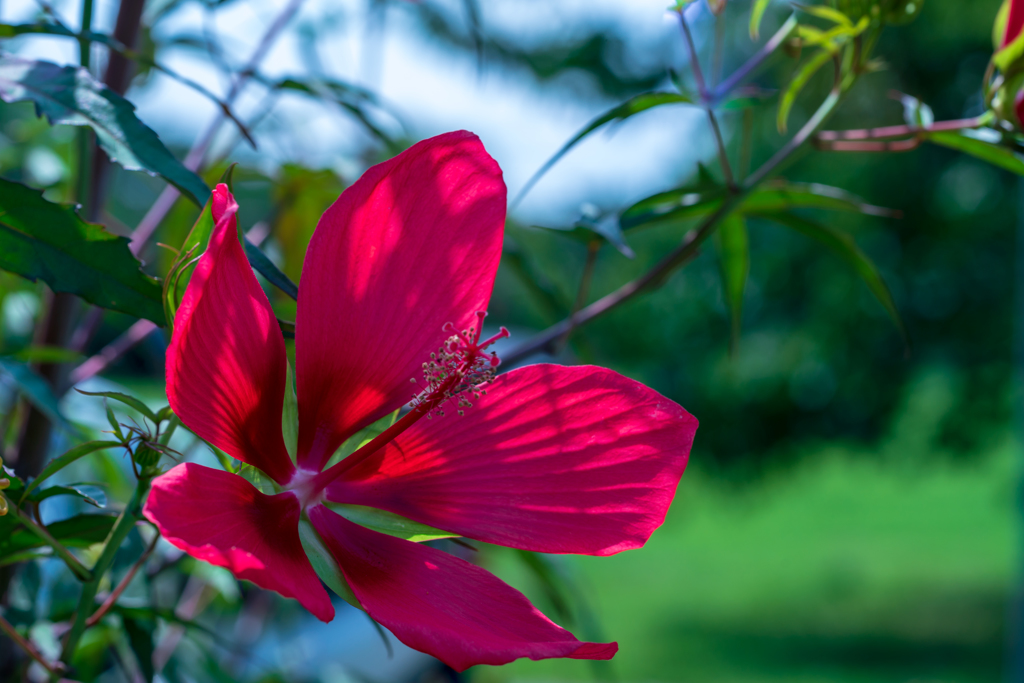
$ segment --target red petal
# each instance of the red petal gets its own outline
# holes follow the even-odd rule
[[[1024,0],[1010,0],[1010,5],[1007,20],[1007,24],[1001,47],[1006,46],[1019,36],[1024,26]]]
[[[235,458],[254,465],[283,485],[295,472],[282,437],[282,415],[287,363],[283,338],[270,305],[248,263],[237,235],[236,219],[237,205],[224,183],[214,189],[212,207],[216,223],[206,252],[199,260],[175,318],[175,327],[166,357],[167,394],[171,408],[191,431]]]
[[[500,257],[507,196],[500,170],[476,136],[464,131],[446,134],[421,142],[389,161],[372,167],[324,213],[308,248],[302,274],[296,322],[296,370],[300,420],[299,463],[306,468],[319,470],[346,437],[408,402],[414,389],[409,379],[422,380],[422,365],[448,336],[441,329],[448,321],[464,329],[475,322],[474,312],[486,309]]]
[[[476,664],[500,665],[525,656],[535,660],[557,657],[581,659],[610,659],[617,652],[617,644],[583,643],[544,616],[526,597],[481,568],[436,549],[375,532],[355,524],[319,505],[308,510],[310,520],[336,559],[364,610],[405,644],[434,656],[460,672]]]
[[[533,365],[500,376],[462,417],[451,407],[444,417],[420,420],[377,454],[348,472],[327,490],[331,501],[378,507],[444,530],[491,543],[542,552],[606,555],[641,546],[663,521],[685,467],[698,421],[675,403],[639,383],[603,368]]]
[[[230,570],[238,577],[297,600],[316,617],[326,622],[334,618],[334,609],[329,597],[306,557],[299,538],[300,505],[294,494],[288,492],[272,496],[265,495],[240,476],[191,463],[177,466],[154,481],[144,509],[145,516],[157,526],[168,541],[196,558]]]

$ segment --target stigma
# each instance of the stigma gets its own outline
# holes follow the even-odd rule
[[[500,339],[511,336],[503,326],[498,333],[480,342],[486,312],[476,312],[477,323],[466,330],[458,331],[452,323],[446,323],[442,330],[450,335],[437,352],[430,355],[430,360],[422,364],[425,385],[419,393],[413,394],[411,403],[414,409],[427,414],[428,419],[434,415],[444,416],[443,404],[453,402],[459,415],[464,415],[464,409],[472,407],[473,401],[486,391],[482,388],[494,379],[500,361],[495,352],[486,352],[487,348]],[[420,384],[415,378],[410,382]]]

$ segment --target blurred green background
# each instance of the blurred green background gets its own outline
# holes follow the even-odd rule
[[[750,223],[751,267],[740,340],[732,354],[717,257],[711,247],[657,291],[640,297],[576,332],[559,359],[608,366],[647,384],[682,404],[701,421],[691,461],[668,519],[644,549],[608,558],[554,558],[551,565],[573,600],[565,606],[508,550],[486,549],[481,560],[582,637],[616,639],[622,649],[612,664],[521,661],[503,668],[478,667],[465,677],[478,683],[588,679],[634,681],[993,681],[1007,679],[1012,597],[1022,584],[1018,492],[1022,464],[1014,344],[1020,184],[1016,177],[949,150],[925,146],[902,155],[810,152],[783,174],[791,180],[830,184],[902,213],[900,218],[811,214],[851,233],[882,270],[909,331],[909,346],[855,273],[816,243],[768,223]],[[480,3],[479,25],[463,20],[461,2],[397,3],[402,25],[479,70],[498,70],[587,112],[581,122],[627,96],[666,82],[666,63],[632,63],[622,56],[643,52],[645,38],[593,20],[576,4],[561,17],[571,32],[488,31],[488,4]],[[902,105],[889,93],[899,91],[928,102],[940,120],[981,114],[980,84],[991,52],[996,0],[927,0],[920,18],[910,26],[888,29],[877,51],[889,68],[860,82],[829,127],[858,128],[902,123]],[[513,214],[489,319],[512,329],[519,341],[570,313],[587,248],[536,223],[570,227],[563,215]],[[264,163],[250,153],[235,175],[243,225],[265,236],[267,250],[295,280],[317,216],[355,176],[334,165]],[[61,194],[72,150],[66,130],[48,128],[23,105],[0,108],[0,172]],[[591,301],[645,271],[693,226],[683,223],[627,235],[635,260],[605,246],[595,264]],[[1,274],[4,349],[26,345],[40,289]],[[161,185],[150,177],[120,172],[105,211],[114,230],[136,224]],[[154,335],[105,375],[138,391],[160,392],[163,344]],[[750,53],[747,0],[731,0],[722,19],[726,74]],[[698,158],[718,175],[706,128],[693,124],[694,142],[651,192],[693,180]],[[773,99],[755,114],[753,162],[764,161],[785,139],[775,130]],[[196,213],[182,204],[163,225],[157,241],[178,244]],[[132,321],[109,313],[87,354],[116,338]],[[822,75],[799,101],[794,119],[804,119],[830,85]],[[794,59],[776,61],[757,81],[771,88],[793,73]],[[433,129],[406,111],[407,131],[397,136],[400,145]],[[742,113],[723,117],[729,146],[736,153]],[[379,144],[356,155],[355,167],[390,154]],[[779,2],[769,12],[766,29],[778,26],[789,10]],[[274,295],[281,317],[293,317],[288,299]],[[686,71],[675,52],[663,50],[670,67]],[[158,272],[161,252],[155,247],[147,256]],[[707,16],[698,26],[707,35],[715,29]],[[641,115],[621,127],[649,125]],[[206,174],[215,182],[224,164]]]

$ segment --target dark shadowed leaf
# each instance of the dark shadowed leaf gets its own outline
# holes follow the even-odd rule
[[[70,485],[55,486],[35,491],[27,498],[33,502],[41,502],[46,499],[58,496],[73,496],[97,508],[105,508],[107,504],[107,497],[103,489],[93,484],[79,483],[68,484]]]
[[[6,375],[12,379],[18,391],[31,403],[49,418],[51,422],[69,428],[70,426],[65,417],[61,413],[58,400],[47,382],[27,365],[9,358],[0,357],[0,375]]]
[[[154,131],[141,122],[136,115],[134,105],[99,82],[84,69],[78,67],[60,66],[49,62],[28,60],[8,55],[0,55],[0,98],[7,102],[32,101],[38,114],[46,117],[52,124],[87,125],[95,131],[98,142],[110,158],[128,170],[143,170],[161,176],[198,205],[205,203],[210,191],[202,179],[179,162],[162,143]]]
[[[864,281],[870,290],[890,315],[906,342],[910,339],[904,324],[890,292],[875,264],[863,253],[849,234],[832,227],[809,220],[791,213],[781,212],[757,214],[761,217],[770,220],[797,231],[821,243],[831,249],[847,262]]]
[[[129,644],[136,658],[143,677],[148,683],[152,683],[155,673],[153,659],[154,649],[153,637],[155,623],[151,620],[142,620],[122,615],[122,621]]]
[[[700,182],[657,194],[641,200],[625,210],[620,216],[619,222],[622,230],[655,227],[660,225],[671,224],[700,217],[716,210],[721,204],[726,192],[724,187],[704,182]]]
[[[529,191],[536,182],[575,145],[592,132],[610,122],[624,120],[634,115],[665,104],[692,104],[696,101],[694,97],[684,93],[662,92],[650,92],[637,95],[601,115],[590,122],[558,150],[526,183],[512,203],[514,207]]]
[[[160,283],[140,270],[140,263],[129,251],[127,239],[110,234],[100,226],[83,221],[74,208],[47,201],[39,191],[16,182],[0,179],[0,268],[34,281],[41,279],[55,291],[68,292],[100,307],[119,311],[164,325],[165,319],[160,302]]]
[[[68,519],[48,524],[47,529],[52,536],[66,546],[80,548],[101,542],[105,539],[117,518],[116,515],[102,514],[83,514]],[[17,527],[6,538],[0,537],[0,557],[44,546],[44,542],[30,530],[24,527]]]
[[[298,286],[286,275],[257,247],[245,237],[244,248],[249,264],[269,282],[291,298],[297,300]]]

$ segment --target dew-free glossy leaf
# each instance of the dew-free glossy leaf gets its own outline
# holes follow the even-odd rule
[[[75,390],[79,393],[89,396],[99,396],[118,401],[134,409],[153,422],[154,424],[160,421],[155,413],[142,401],[130,395],[119,392],[108,391],[100,392],[89,392],[82,390]]]
[[[309,522],[303,519],[299,524],[299,531],[300,541],[306,554],[318,577],[333,591],[347,602],[357,608],[363,609],[348,584],[336,561],[316,531]]]
[[[770,4],[771,0],[754,0],[751,10],[751,15],[749,29],[751,40],[758,40],[759,36],[760,26],[764,15],[767,9]]]
[[[127,239],[110,234],[102,226],[85,222],[72,207],[53,203],[43,198],[42,192],[16,182],[0,179],[0,268],[34,281],[41,279],[55,291],[72,293],[100,307],[127,313],[163,325],[165,320],[160,301],[160,283],[140,270],[140,263],[130,252]]]
[[[897,216],[898,212],[868,204],[858,197],[842,189],[815,183],[796,183],[778,179],[767,183],[752,192],[743,202],[740,210],[746,212],[782,211],[798,208],[812,208],[859,213],[872,216],[889,217]]]
[[[58,65],[49,62],[29,60],[9,55],[0,55],[0,98],[9,103],[30,101],[35,104],[37,115],[44,116],[54,125],[87,125],[95,131],[98,143],[112,160],[129,170],[142,170],[163,177],[198,205],[205,203],[210,191],[202,179],[179,162],[162,143],[154,131],[141,122],[136,115],[134,105],[96,80],[84,68]]]
[[[107,497],[103,489],[92,484],[78,483],[55,486],[35,491],[27,498],[33,502],[41,502],[49,498],[59,496],[71,496],[76,497],[97,508],[105,508],[107,504]]]

